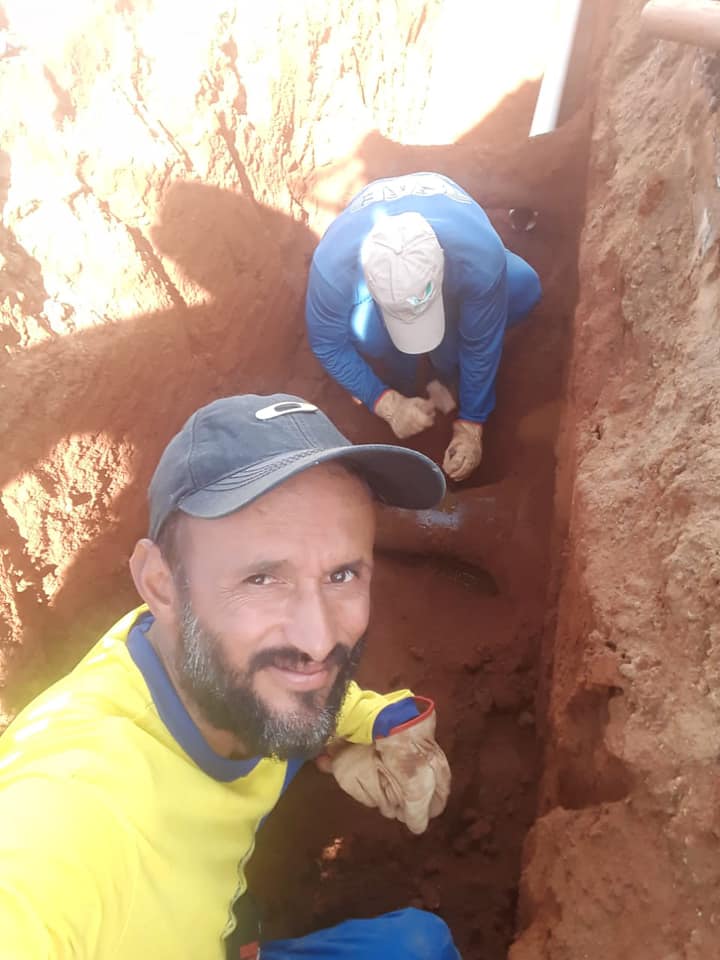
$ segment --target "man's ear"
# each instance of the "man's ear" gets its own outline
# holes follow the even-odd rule
[[[136,589],[149,608],[158,623],[169,625],[176,623],[178,604],[177,590],[172,573],[158,546],[151,539],[143,538],[137,542],[129,563],[130,570]]]

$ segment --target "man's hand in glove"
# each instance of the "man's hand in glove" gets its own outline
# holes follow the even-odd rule
[[[418,397],[408,398],[394,390],[390,389],[384,392],[375,404],[374,412],[388,423],[395,434],[400,439],[405,439],[418,433],[432,426],[435,418],[435,409],[431,400]]]
[[[453,425],[453,437],[446,451],[442,465],[443,469],[449,478],[456,481],[464,480],[479,466],[482,455],[482,442],[483,424],[461,420],[456,420]]]
[[[447,759],[435,739],[436,714],[433,701],[417,697],[416,702],[426,709],[419,716],[391,730],[387,737],[378,737],[372,745],[350,744],[341,746],[329,757],[322,757],[318,763],[321,769],[332,773],[342,789],[355,799],[369,807],[377,807],[383,816],[401,821],[415,834],[424,833],[430,819],[440,814],[444,809],[449,795],[451,775]]]

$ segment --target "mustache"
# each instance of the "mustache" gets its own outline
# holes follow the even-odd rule
[[[248,677],[268,667],[290,670],[299,670],[312,664],[325,669],[334,667],[342,671],[357,664],[364,648],[365,639],[363,635],[353,648],[348,648],[339,644],[335,646],[324,660],[318,661],[294,647],[290,646],[270,648],[256,652],[251,659],[246,670]]]

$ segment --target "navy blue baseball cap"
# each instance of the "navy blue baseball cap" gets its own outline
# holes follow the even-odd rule
[[[389,505],[409,509],[428,509],[440,503],[446,488],[443,472],[432,460],[413,450],[386,444],[353,445],[316,406],[292,395],[259,396],[251,394],[221,398],[195,411],[165,448],[149,486],[150,520],[149,537],[155,541],[166,518],[177,509],[194,517],[215,518],[233,513],[307,468],[332,461],[344,462],[365,480],[378,500]]]

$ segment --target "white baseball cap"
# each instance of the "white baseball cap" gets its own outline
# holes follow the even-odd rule
[[[445,332],[445,319],[442,293],[444,255],[435,233],[426,219],[417,212],[406,212],[379,220],[366,237],[361,250],[361,260],[369,292],[381,309],[388,333],[395,346],[403,353],[418,355],[432,351],[441,343]]]

